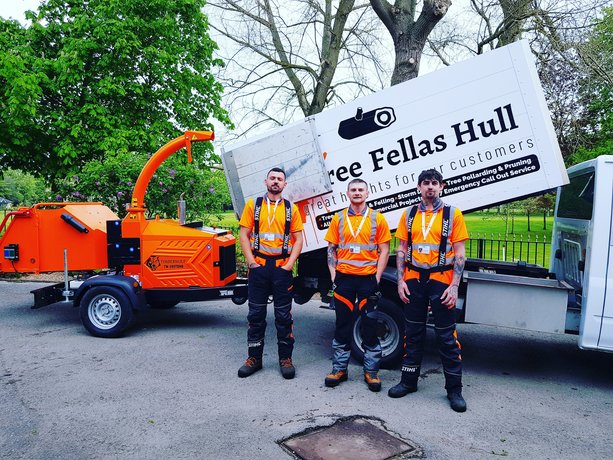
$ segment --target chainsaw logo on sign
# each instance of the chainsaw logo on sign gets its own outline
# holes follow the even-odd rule
[[[362,108],[358,107],[355,117],[341,121],[339,125],[338,132],[339,136],[345,139],[350,140],[388,127],[396,121],[395,113],[392,107],[381,107],[364,113]]]

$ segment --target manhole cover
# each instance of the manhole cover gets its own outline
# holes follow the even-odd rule
[[[328,427],[315,429],[292,437],[279,444],[297,458],[304,460],[353,460],[363,458],[374,460],[417,458],[422,457],[422,451],[418,446],[394,436],[384,429],[381,423],[375,420],[358,417],[354,417],[340,420]]]

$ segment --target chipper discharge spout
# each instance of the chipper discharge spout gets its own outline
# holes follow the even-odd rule
[[[182,224],[179,220],[155,218],[146,219],[145,191],[157,168],[169,157],[184,147],[187,149],[188,161],[192,162],[191,143],[213,140],[215,135],[210,131],[187,131],[184,135],[176,138],[165,145],[150,158],[137,180],[133,193],[130,207],[126,216],[121,223],[118,221],[109,223],[109,263],[113,266],[123,266],[124,274],[137,278],[145,289],[161,288],[166,289],[203,288],[223,286],[231,282],[236,278],[235,239],[228,231],[206,227],[199,223]]]

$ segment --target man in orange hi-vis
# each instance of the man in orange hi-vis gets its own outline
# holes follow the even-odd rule
[[[297,206],[282,198],[282,192],[287,184],[285,172],[280,168],[272,168],[268,173],[264,182],[268,191],[263,197],[248,200],[243,211],[240,221],[240,244],[249,268],[248,281],[248,358],[238,372],[239,378],[247,377],[261,369],[266,325],[267,306],[269,295],[273,296],[275,323],[277,334],[278,354],[281,373],[284,378],[291,379],[295,377],[295,368],[292,361],[294,338],[292,330],[293,322],[291,311],[292,301],[292,268],[302,248],[303,240],[302,233],[303,225]]]
[[[390,389],[387,394],[393,398],[399,398],[416,391],[423,354],[428,310],[430,306],[434,318],[435,330],[445,377],[445,386],[451,407],[455,412],[465,412],[466,403],[462,395],[462,373],[461,350],[457,337],[455,307],[458,295],[458,289],[465,263],[465,241],[468,236],[463,216],[460,210],[443,203],[439,197],[444,187],[443,177],[437,170],[432,169],[420,172],[417,188],[422,198],[421,203],[405,210],[400,219],[396,235],[399,240],[397,259],[398,295],[405,304],[404,310],[405,322],[405,352],[402,365],[402,375],[400,383]]]
[[[381,390],[381,382],[378,376],[381,354],[381,348],[376,331],[376,307],[380,295],[378,286],[389,257],[389,244],[391,236],[388,224],[382,214],[371,209],[366,204],[368,193],[368,184],[360,179],[355,179],[348,183],[347,195],[350,201],[350,207],[334,215],[324,239],[328,242],[328,265],[333,283],[333,296],[336,315],[336,325],[333,343],[333,370],[325,379],[325,386],[334,387],[347,379],[352,328],[357,317],[361,317],[363,338],[364,360],[364,378],[370,390],[377,392]]]

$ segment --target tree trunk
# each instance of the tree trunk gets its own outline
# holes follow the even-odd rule
[[[418,76],[422,52],[429,34],[446,13],[451,4],[451,0],[424,0],[421,13],[415,22],[416,0],[397,0],[393,6],[385,0],[370,0],[372,7],[387,28],[393,40],[395,49],[395,63],[391,81],[392,85],[414,78]]]
[[[527,231],[529,232],[531,231],[530,222],[530,211],[528,208],[527,213]]]
[[[340,54],[343,44],[343,32],[349,15],[354,9],[355,0],[341,0],[337,9],[331,29],[323,35],[322,50],[326,52],[322,54],[323,59],[319,73],[317,83],[314,90],[314,94],[309,108],[305,116],[312,115],[320,112],[326,107],[328,95],[338,64]]]
[[[503,28],[498,40],[497,47],[501,47],[521,39],[523,27],[523,24],[530,15],[532,10],[531,5],[531,0],[499,0],[500,5],[504,16]]]

